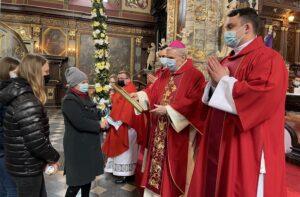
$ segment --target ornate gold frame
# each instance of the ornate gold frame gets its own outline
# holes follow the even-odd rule
[[[65,56],[67,53],[67,44],[68,38],[66,33],[62,28],[51,26],[47,26],[47,28],[43,31],[42,32],[42,54],[44,54],[44,51],[46,55],[56,55],[54,54],[49,54],[48,51],[47,52],[44,48],[45,34],[51,29],[56,29],[60,31],[64,34],[65,40],[64,44],[65,46],[64,51],[59,54],[58,56]]]

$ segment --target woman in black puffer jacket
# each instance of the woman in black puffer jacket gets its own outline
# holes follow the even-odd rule
[[[3,137],[4,139],[3,130],[3,121],[6,109],[6,106],[4,105],[0,102],[0,196],[3,197],[15,197],[17,196],[16,185],[9,174],[8,174],[5,166],[4,151],[4,145],[3,147],[4,142]],[[0,62],[0,91],[2,91],[13,81],[9,78],[14,78],[16,77],[16,73],[18,66],[20,63],[17,59],[10,57],[3,57]]]
[[[44,181],[43,172],[47,164],[53,166],[56,172],[58,167],[59,154],[52,146],[49,140],[49,127],[47,115],[44,109],[44,105],[46,101],[46,95],[43,88],[43,76],[49,75],[49,66],[46,59],[40,56],[34,55],[26,55],[19,66],[18,74],[19,78],[14,79],[12,83],[0,93],[0,102],[7,106],[3,125],[4,131],[4,142],[6,165],[7,169],[17,184],[18,197],[46,197],[46,193]]]

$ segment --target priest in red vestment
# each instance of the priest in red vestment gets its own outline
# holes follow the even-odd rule
[[[208,58],[208,72],[211,78],[205,89],[202,100],[210,107],[204,135],[200,146],[195,169],[189,193],[190,197],[286,197],[285,178],[284,126],[285,100],[288,83],[288,76],[284,61],[280,54],[264,45],[262,38],[257,36],[260,20],[254,9],[248,8],[234,10],[228,15],[224,37],[225,44],[233,49],[230,55],[220,62],[214,57]]]
[[[111,113],[107,120],[110,125],[109,131],[107,136],[102,147],[103,153],[108,157],[107,162],[105,167],[105,171],[119,177],[115,182],[120,184],[126,182],[129,176],[134,175],[137,160],[138,152],[138,145],[143,143],[144,138],[143,134],[145,131],[145,121],[143,116],[137,116],[135,115],[133,106],[119,93],[116,92],[111,95],[112,107]],[[136,88],[130,80],[130,76],[128,72],[122,71],[117,74],[117,82],[119,86],[123,87],[126,92],[131,93],[136,92]]]
[[[144,193],[144,197],[155,197],[159,196],[166,197],[177,197],[185,195],[188,189],[194,165],[194,157],[196,141],[199,139],[202,132],[202,121],[199,115],[202,105],[201,100],[202,94],[205,84],[205,80],[203,74],[193,66],[192,60],[187,59],[187,51],[184,44],[179,41],[173,41],[167,50],[167,61],[166,65],[169,71],[164,71],[158,79],[154,82],[152,86],[145,90],[131,96],[135,98],[142,104],[150,110],[150,129],[147,155],[145,163],[142,185],[145,189]]]

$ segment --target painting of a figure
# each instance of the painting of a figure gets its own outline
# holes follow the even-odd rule
[[[127,37],[117,37],[111,36],[109,37],[110,49],[110,56],[109,61],[111,65],[110,72],[115,74],[124,69],[128,71],[130,71],[130,67],[131,47],[131,38]]]
[[[44,52],[48,55],[59,55],[57,56],[65,55],[66,45],[66,35],[61,29],[47,28],[43,34],[43,46]]]
[[[130,71],[131,46],[131,37],[121,37],[109,36],[109,62],[111,65],[110,69],[110,73],[117,73],[121,70],[125,70]],[[79,49],[79,53],[77,62],[77,66],[84,72],[88,75],[89,81],[90,84],[94,84],[95,73],[94,64],[94,50],[95,50],[93,38],[90,34],[81,34],[80,37]]]
[[[125,10],[131,11],[138,12],[150,13],[151,5],[151,1],[149,0],[126,0],[122,1],[122,9]]]
[[[80,37],[80,44],[79,55],[78,66],[80,70],[81,70],[88,75],[90,85],[94,83],[95,72],[94,65],[94,59],[93,54],[94,56],[94,51],[95,47],[94,46],[94,42],[92,36],[89,34],[81,34]]]
[[[126,6],[134,8],[138,8],[145,9],[148,5],[148,1],[150,0],[126,0]]]

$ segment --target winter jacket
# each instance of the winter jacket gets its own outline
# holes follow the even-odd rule
[[[56,163],[59,159],[59,154],[52,146],[49,140],[49,129],[48,118],[44,107],[34,94],[30,85],[25,79],[19,78],[15,78],[13,82],[0,92],[0,102],[7,107],[3,123],[4,135],[4,147],[7,171],[13,176],[24,176],[26,177],[41,175],[47,163]]]

